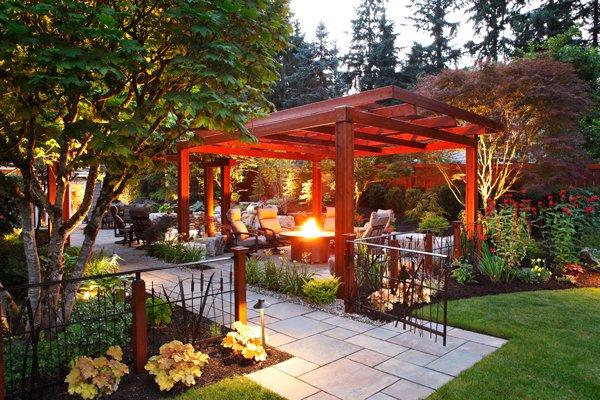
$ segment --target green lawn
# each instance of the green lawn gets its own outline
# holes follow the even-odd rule
[[[537,399],[600,399],[600,289],[573,289],[569,290],[530,292],[481,297],[449,302],[449,325],[510,339],[508,343],[432,395],[429,399]]]
[[[238,376],[238,377],[229,378],[205,387],[191,389],[180,395],[170,399],[177,400],[284,400],[283,398],[264,388],[246,378]]]

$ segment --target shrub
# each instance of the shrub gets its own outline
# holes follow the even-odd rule
[[[167,300],[165,300],[159,297],[152,298],[146,298],[146,308],[147,320],[150,325],[155,326],[164,326],[170,324],[172,319],[172,310],[170,305]]]
[[[159,241],[151,244],[147,250],[149,255],[163,260],[170,263],[182,263],[198,261],[204,259],[205,251],[202,247],[193,247],[177,241]]]
[[[16,229],[11,232],[0,236],[0,253],[2,256],[2,264],[0,268],[0,282],[6,287],[23,284],[27,282],[27,268],[23,244],[20,238],[20,230]]]
[[[404,212],[405,198],[405,191],[403,187],[399,186],[394,186],[389,189],[386,194],[385,199],[385,209],[392,209],[398,216]]]
[[[249,360],[261,361],[266,360],[267,355],[262,343],[261,332],[259,327],[246,325],[239,321],[233,323],[233,330],[226,335],[222,342],[222,347],[231,349],[235,355],[239,355]]]
[[[505,262],[507,268],[515,269],[519,267],[526,256],[527,250],[529,245],[532,241],[529,223],[529,215],[524,211],[519,209],[518,205],[509,204],[501,206],[498,210],[494,209],[487,217],[490,239],[496,251],[496,255],[502,258]]]
[[[326,304],[331,303],[335,300],[340,283],[338,277],[330,277],[326,278],[313,278],[303,285],[302,290],[304,294],[310,302],[317,304]]]
[[[451,275],[458,283],[463,285],[468,283],[472,283],[476,282],[472,264],[466,261],[454,260],[453,265],[454,269],[451,271]]]
[[[449,226],[449,222],[442,216],[431,212],[426,212],[421,219],[419,223],[418,229],[422,231],[428,231],[436,233],[440,232]]]
[[[380,209],[385,207],[385,202],[387,190],[383,184],[379,183],[375,183],[368,186],[363,195],[364,200],[360,202],[372,210]]]
[[[438,199],[438,203],[443,210],[447,213],[445,215],[451,220],[456,220],[459,218],[460,212],[464,209],[463,205],[459,202],[448,185],[441,185],[431,190],[436,191]],[[459,195],[462,198],[464,198],[464,183],[460,182],[462,183],[458,183]]]
[[[543,282],[545,283],[549,281],[552,275],[551,271],[546,268],[545,265],[544,260],[540,259],[532,259],[530,265],[531,263],[531,268],[524,268],[517,272],[516,277],[520,280],[527,283],[534,283]]]
[[[405,212],[412,209],[416,207],[416,206],[423,196],[423,191],[419,189],[415,188],[410,188],[405,190]]]
[[[71,370],[65,380],[68,385],[68,393],[78,395],[84,399],[92,399],[110,395],[116,391],[123,376],[129,372],[129,368],[121,362],[123,354],[121,348],[117,346],[112,346],[106,352],[106,358],[104,356],[92,359],[89,357],[80,357],[74,360]]]
[[[439,215],[446,215],[445,210],[439,205],[437,192],[434,190],[428,190],[417,200],[415,205],[411,209],[407,203],[407,208],[406,217],[411,221],[418,221],[424,214],[428,212]]]
[[[191,344],[184,344],[176,339],[170,342],[162,345],[159,350],[159,354],[151,357],[145,367],[150,374],[155,376],[155,382],[158,384],[161,391],[166,391],[170,390],[179,382],[188,387],[196,384],[196,379],[202,375],[202,369],[207,363],[209,359],[208,355],[195,350]]]
[[[164,203],[158,207],[158,212],[160,213],[164,213],[168,214],[173,212],[174,211],[174,207],[170,204],[168,203]]]

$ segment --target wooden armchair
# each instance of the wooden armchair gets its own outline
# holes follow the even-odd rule
[[[231,227],[231,238],[229,241],[230,246],[242,246],[250,248],[252,252],[256,252],[260,248],[264,248],[267,243],[266,237],[257,231],[250,231],[243,222],[241,210],[236,208],[233,208],[228,211],[226,215]]]
[[[152,225],[149,215],[149,211],[143,207],[133,207],[129,209],[129,215],[131,219],[132,223],[132,232],[129,244],[130,248],[133,240],[136,240],[138,244],[141,240],[143,245],[147,245],[152,243],[153,239],[149,233],[149,229]]]
[[[118,213],[118,209],[116,205],[110,205],[109,211],[113,221],[114,235],[116,237],[122,237],[123,239],[114,243],[126,245],[129,241],[130,246],[133,234],[132,226],[125,223],[121,216]]]

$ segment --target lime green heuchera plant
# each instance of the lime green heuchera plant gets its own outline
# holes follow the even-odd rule
[[[106,357],[104,356],[93,359],[85,356],[77,358],[73,363],[71,370],[65,380],[68,385],[68,394],[77,395],[84,399],[94,399],[112,394],[116,391],[123,376],[129,372],[129,368],[121,362],[123,353],[119,346],[111,346],[106,352]]]

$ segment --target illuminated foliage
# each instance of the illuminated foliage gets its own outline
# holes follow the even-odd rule
[[[151,357],[145,367],[150,374],[155,376],[155,380],[161,391],[167,391],[172,389],[174,385],[180,382],[186,386],[191,386],[196,383],[196,379],[202,375],[202,369],[208,362],[209,356],[201,352],[195,350],[191,344],[184,344],[178,340],[174,340],[161,346],[159,350],[159,354]]]

